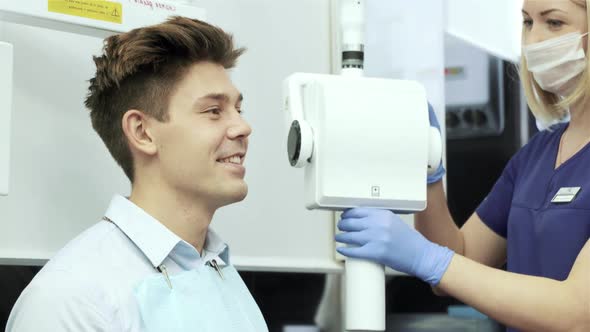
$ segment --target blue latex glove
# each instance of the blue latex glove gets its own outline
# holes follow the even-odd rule
[[[336,250],[344,256],[370,260],[390,267],[395,270],[413,275],[434,286],[438,284],[446,271],[454,254],[452,250],[429,241],[418,232],[413,229],[391,211],[377,209],[355,208],[344,212],[338,224],[338,228],[346,233],[336,234],[336,241],[354,246],[352,247],[340,247]]]
[[[441,163],[438,169],[433,174],[428,176],[427,179],[427,183],[430,184],[440,181],[443,177],[445,173],[445,170],[441,161]],[[428,105],[429,120],[430,126],[437,128],[440,133],[440,126],[433,109],[432,105],[429,102]]]

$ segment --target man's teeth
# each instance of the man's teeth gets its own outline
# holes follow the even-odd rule
[[[228,158],[222,159],[219,161],[223,163],[228,163],[241,164],[241,157],[237,156],[233,156]]]

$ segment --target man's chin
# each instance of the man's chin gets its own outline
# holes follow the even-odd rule
[[[246,186],[245,189],[238,193],[236,195],[234,203],[240,202],[243,201],[246,197],[248,193],[248,190]]]
[[[223,200],[224,201],[222,206],[228,205],[236,203],[243,201],[246,197],[248,192],[248,186],[244,184],[242,188],[236,188],[230,192],[226,193]]]

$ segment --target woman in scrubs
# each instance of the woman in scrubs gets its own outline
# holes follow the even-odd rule
[[[448,210],[441,181],[444,171],[428,181],[428,208],[415,216],[416,233],[391,211],[359,208],[346,211],[338,225],[343,232],[336,237],[337,241],[352,245],[338,250],[346,256],[372,260],[418,277],[432,285],[436,292],[453,296],[508,326],[510,331],[590,331],[590,143],[590,68],[587,57],[587,37],[590,14],[590,0],[525,0],[523,6],[521,81],[526,91],[528,104],[538,120],[545,123],[550,128],[539,133],[511,159],[489,194],[461,229],[457,227]],[[569,124],[558,121],[569,115]],[[499,270],[506,262],[508,271]]]

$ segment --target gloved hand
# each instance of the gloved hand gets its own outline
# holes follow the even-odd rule
[[[454,254],[452,250],[429,241],[418,232],[413,229],[391,211],[378,209],[354,208],[344,212],[338,224],[338,228],[346,233],[336,234],[336,241],[354,246],[351,247],[340,247],[336,250],[345,256],[373,261],[390,267],[398,271],[413,275],[434,286],[438,284],[446,271]]]
[[[427,179],[427,183],[430,184],[440,181],[443,177],[445,173],[445,170],[443,166],[441,160],[441,163],[438,169],[433,174],[428,176]],[[437,128],[440,133],[440,126],[433,109],[432,105],[429,102],[428,104],[429,120],[430,126]]]

